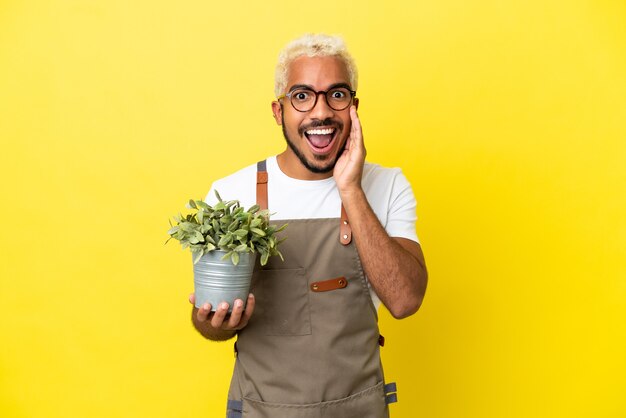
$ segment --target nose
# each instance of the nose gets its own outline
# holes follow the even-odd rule
[[[330,106],[328,105],[325,93],[321,92],[317,94],[317,100],[315,106],[311,110],[309,114],[310,118],[315,119],[324,120],[333,116],[334,112]]]

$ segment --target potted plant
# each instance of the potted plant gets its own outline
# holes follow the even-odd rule
[[[277,226],[270,224],[268,210],[261,210],[257,204],[245,211],[238,200],[224,201],[216,190],[218,203],[212,206],[200,200],[189,200],[187,207],[195,212],[185,215],[173,216],[176,223],[167,231],[170,236],[166,243],[173,238],[181,242],[182,248],[191,250],[194,269],[195,304],[198,308],[207,302],[211,304],[213,311],[222,300],[228,302],[231,310],[235,299],[246,301],[249,292],[252,274],[256,260],[256,255],[260,253],[260,265],[266,265],[270,256],[277,256],[284,259],[277,246],[284,240],[279,240],[276,234],[284,229],[287,225]]]

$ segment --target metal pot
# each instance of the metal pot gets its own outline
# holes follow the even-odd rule
[[[229,312],[231,312],[235,299],[242,299],[245,307],[250,288],[251,280],[256,258],[256,253],[241,253],[238,265],[234,266],[229,258],[221,259],[227,252],[220,250],[214,250],[202,256],[198,262],[194,265],[195,305],[198,309],[205,303],[210,303],[213,311],[217,308],[218,304],[225,301],[229,304]]]

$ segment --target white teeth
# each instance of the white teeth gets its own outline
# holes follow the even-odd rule
[[[325,129],[312,129],[305,132],[309,135],[328,135],[333,133],[334,132],[334,128],[327,128]]]

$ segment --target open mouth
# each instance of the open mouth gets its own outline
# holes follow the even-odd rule
[[[336,136],[337,130],[335,127],[326,127],[322,128],[315,128],[306,130],[304,133],[310,146],[315,153],[320,154],[324,154],[328,153],[331,149],[334,140]]]

